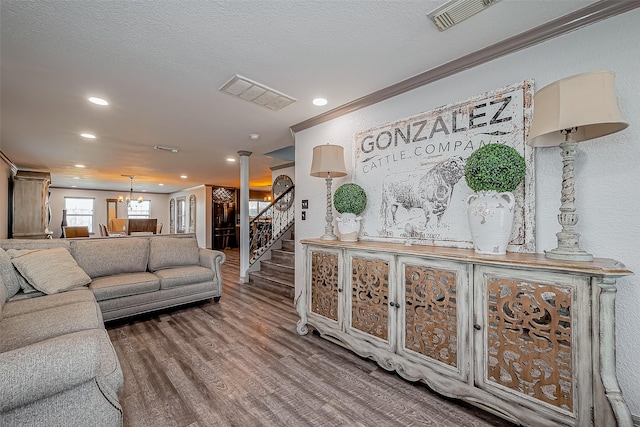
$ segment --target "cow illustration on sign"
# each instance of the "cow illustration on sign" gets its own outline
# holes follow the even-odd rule
[[[441,219],[449,205],[455,184],[461,179],[464,173],[465,160],[459,156],[454,156],[438,163],[423,175],[415,174],[399,174],[387,176],[383,182],[383,192],[380,212],[384,219],[384,228],[389,231],[397,222],[397,211],[400,206],[408,211],[412,209],[422,209],[425,217],[425,227],[431,223],[432,227],[434,215],[437,221],[435,225],[440,226]]]

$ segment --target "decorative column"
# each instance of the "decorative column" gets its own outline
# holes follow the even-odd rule
[[[249,261],[250,257],[249,252],[250,245],[249,236],[249,156],[253,153],[248,151],[238,151],[237,153],[240,157],[240,201],[239,205],[240,215],[240,283],[248,283],[248,277]]]

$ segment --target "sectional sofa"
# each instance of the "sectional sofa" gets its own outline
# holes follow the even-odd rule
[[[224,253],[198,247],[194,235],[173,235],[109,238],[38,240],[0,239],[0,373],[0,426],[118,426],[122,424],[122,413],[117,394],[123,383],[121,366],[102,322],[210,298],[218,301],[222,294],[222,277],[220,268],[225,259]]]

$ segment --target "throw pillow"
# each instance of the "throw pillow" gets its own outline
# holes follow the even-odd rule
[[[4,284],[0,284],[0,321],[2,318],[2,309],[6,301],[7,299],[8,301],[7,294],[7,290]],[[2,279],[0,276],[0,281],[1,283]]]
[[[0,277],[4,283],[7,291],[7,295],[6,298],[9,299],[13,297],[20,289],[20,285],[13,265],[9,256],[4,249],[0,248]]]
[[[35,293],[39,291],[32,286],[31,286],[28,281],[24,278],[20,272],[16,272],[16,275],[18,279],[19,286],[22,290],[24,294],[33,293]]]
[[[90,278],[78,265],[69,252],[69,251],[63,248],[54,248],[43,250],[11,250],[7,251],[10,256],[15,267],[28,282],[32,286],[36,289],[46,294],[52,294],[65,291],[75,287],[83,286],[91,282]]]
[[[195,237],[176,238],[170,237],[154,237],[150,239],[149,270],[153,272],[158,270],[184,266],[199,265],[200,261],[198,244]]]

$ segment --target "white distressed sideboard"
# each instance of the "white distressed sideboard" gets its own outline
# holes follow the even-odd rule
[[[536,426],[562,425],[579,426],[632,426],[632,418],[618,385],[615,369],[614,304],[617,278],[632,274],[621,264],[611,259],[596,259],[592,262],[570,262],[547,259],[544,255],[509,253],[503,256],[478,255],[472,250],[372,242],[345,242],[311,239],[302,241],[305,263],[305,285],[295,304],[300,317],[297,327],[298,334],[307,334],[309,324],[323,337],[347,348],[361,356],[372,358],[382,367],[412,381],[422,381],[439,393],[469,402],[518,424]]]

